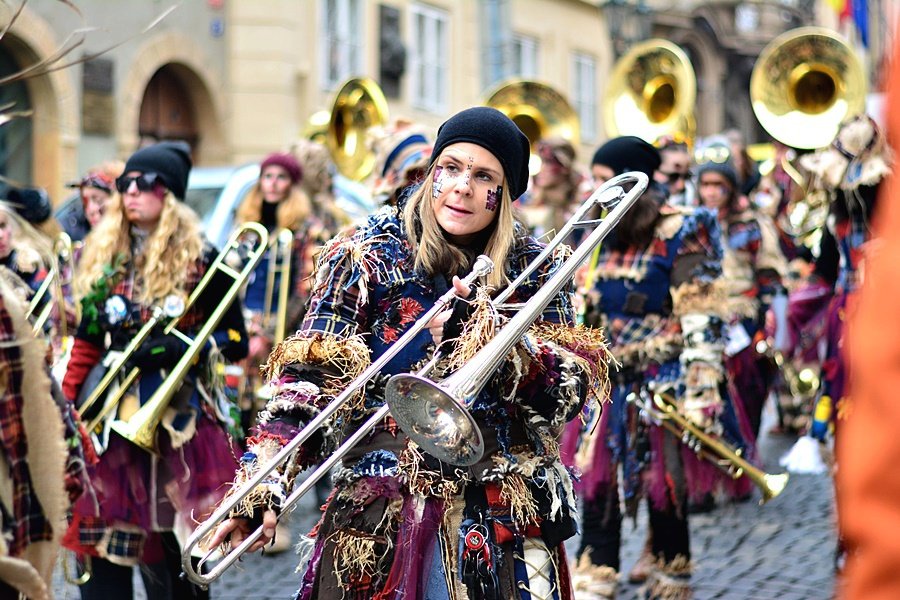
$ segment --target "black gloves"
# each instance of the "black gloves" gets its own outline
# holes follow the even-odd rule
[[[182,340],[170,334],[149,340],[140,347],[129,361],[130,366],[136,366],[142,370],[155,369],[169,369],[175,365],[187,350],[187,346]]]

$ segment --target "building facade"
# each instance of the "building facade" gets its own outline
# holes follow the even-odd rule
[[[0,98],[34,114],[0,128],[0,172],[10,180],[47,187],[56,202],[62,197],[64,184],[95,163],[127,155],[143,143],[161,139],[183,139],[192,144],[197,165],[251,162],[305,134],[311,115],[330,108],[336,90],[351,76],[368,76],[377,82],[386,93],[391,117],[405,117],[433,129],[455,110],[484,102],[490,92],[511,78],[535,79],[549,85],[566,97],[579,116],[580,157],[585,160],[606,137],[600,111],[606,80],[616,60],[612,39],[622,34],[621,22],[611,20],[610,5],[635,4],[631,30],[670,39],[685,48],[694,63],[698,86],[697,124],[700,135],[736,126],[752,139],[760,136],[745,93],[755,58],[767,41],[782,31],[824,18],[804,0],[691,2],[540,0],[202,0],[180,3],[172,10],[162,1],[77,0],[82,17],[57,0],[30,0],[0,44],[0,76],[51,58],[79,38],[78,29],[91,28],[65,58],[78,64],[0,87]],[[9,8],[0,18],[9,22]]]

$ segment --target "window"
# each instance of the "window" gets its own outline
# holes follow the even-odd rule
[[[414,107],[438,114],[446,113],[448,109],[448,49],[447,44],[448,20],[446,12],[429,6],[414,4],[410,6],[411,38],[409,52],[409,66],[411,103]]]
[[[533,37],[517,34],[513,34],[511,42],[512,75],[523,78],[535,78],[538,74],[538,53],[539,43],[537,39]]]
[[[362,0],[322,0],[323,11],[322,68],[324,88],[329,90],[333,89],[345,80],[362,72],[362,47],[363,31],[361,26],[362,20]]]
[[[596,69],[593,56],[580,53],[574,53],[572,62],[573,84],[571,98],[574,109],[578,115],[580,123],[580,135],[582,143],[590,143],[596,140],[597,124]]]

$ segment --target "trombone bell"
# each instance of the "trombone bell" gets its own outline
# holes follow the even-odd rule
[[[484,442],[479,428],[464,406],[441,386],[433,381],[415,374],[410,373],[395,376],[389,381],[386,392],[392,416],[399,426],[425,451],[443,462],[463,466],[472,466],[480,460],[484,452]]]

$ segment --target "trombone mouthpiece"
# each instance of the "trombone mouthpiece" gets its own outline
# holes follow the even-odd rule
[[[478,255],[472,269],[472,273],[478,277],[482,277],[488,275],[493,271],[494,267],[493,261],[487,255]]]

